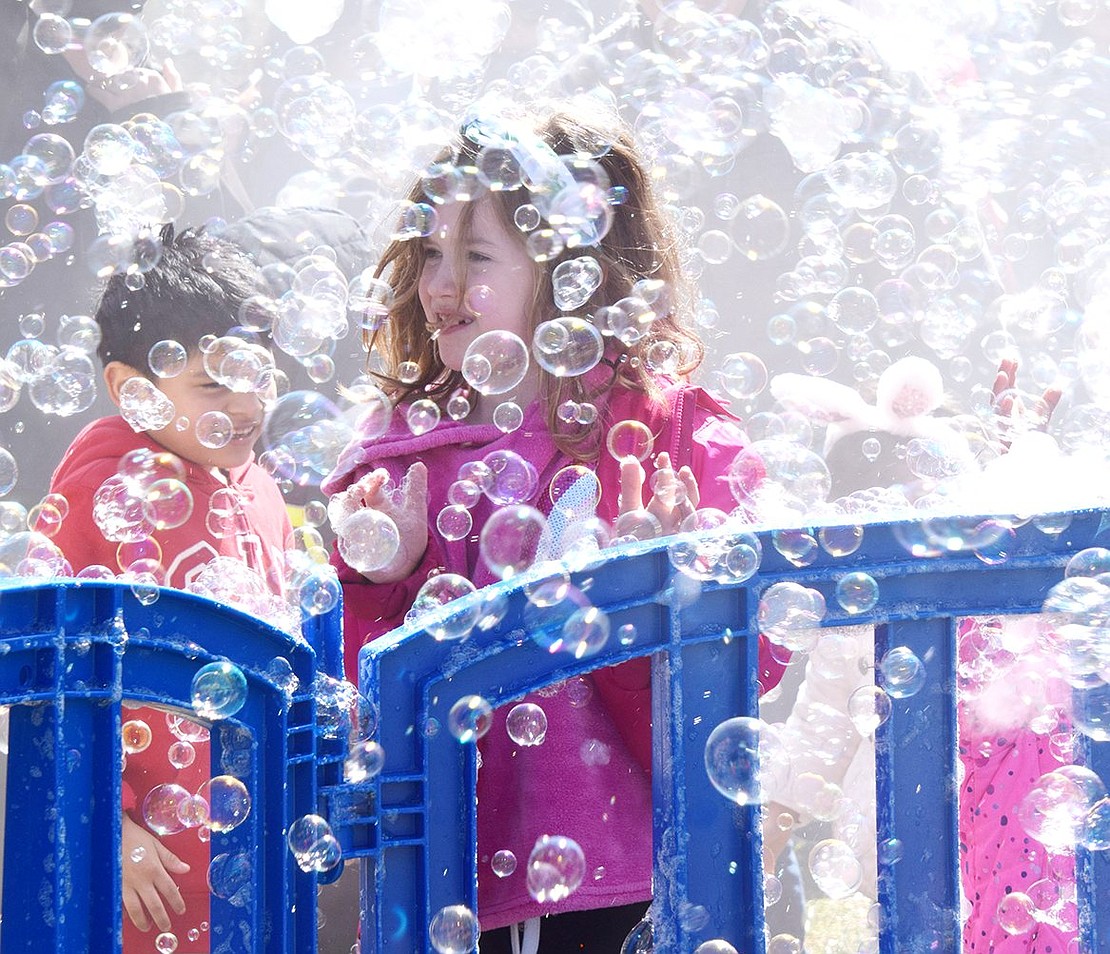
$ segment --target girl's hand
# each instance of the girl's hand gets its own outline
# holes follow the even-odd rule
[[[178,887],[172,876],[189,872],[190,866],[165,847],[155,835],[137,823],[124,811],[122,818],[122,899],[127,915],[137,929],[144,932],[151,930],[151,920],[161,932],[171,931],[172,924],[166,909],[167,903],[177,915],[185,914],[185,905]],[[139,861],[132,859],[136,849],[142,849]]]
[[[397,527],[399,542],[398,550],[391,559],[379,568],[369,571],[360,571],[367,580],[374,583],[398,582],[410,576],[419,564],[427,548],[428,536],[428,510],[427,469],[424,463],[416,462],[408,470],[399,488],[394,490],[389,487],[389,474],[383,469],[377,469],[365,475],[346,490],[333,496],[328,507],[329,520],[337,536],[342,536],[344,521],[362,508],[369,508],[388,516]]]
[[[696,479],[689,466],[684,466],[676,473],[673,469],[668,452],[660,452],[656,458],[656,469],[651,482],[652,495],[645,508],[643,504],[644,469],[634,457],[625,458],[621,464],[621,480],[620,511],[621,515],[643,508],[659,522],[663,536],[676,532],[686,518],[693,514],[699,504],[700,494]]]

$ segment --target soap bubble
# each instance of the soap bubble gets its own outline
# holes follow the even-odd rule
[[[152,382],[145,378],[137,376],[126,380],[120,388],[119,397],[119,407],[121,416],[135,431],[160,430],[168,426],[172,421],[176,412],[174,405]]]
[[[219,720],[230,717],[241,710],[247,699],[247,681],[242,671],[229,661],[216,661],[203,666],[194,676],[192,681],[191,696],[193,708],[202,719]]]
[[[546,735],[548,724],[546,714],[541,707],[533,703],[520,703],[512,708],[506,717],[506,730],[511,740],[516,744],[527,747],[536,746],[542,744]]]
[[[157,531],[178,528],[187,523],[192,514],[194,502],[192,493],[184,482],[175,478],[166,478],[152,482],[147,489],[142,502],[143,516]]]
[[[440,909],[431,919],[428,929],[430,942],[437,954],[469,954],[477,947],[480,930],[477,918],[471,910],[463,905],[452,905]]]
[[[158,954],[174,954],[178,947],[178,940],[176,935],[170,932],[164,932],[157,935],[155,942],[155,948]]]
[[[1051,851],[1071,851],[1082,840],[1089,811],[1107,795],[1106,787],[1098,775],[1086,767],[1077,765],[1067,765],[1044,774],[1022,799],[1017,810],[1018,820],[1025,831]]]
[[[353,436],[353,431],[336,405],[315,391],[296,390],[282,395],[268,406],[262,434],[263,457],[276,466],[270,474],[279,480],[287,479],[299,486],[318,485],[324,476],[335,468],[340,453]],[[365,409],[358,423],[366,428],[365,437],[372,440],[387,429],[392,413],[392,407],[383,408],[376,389],[356,387],[352,396],[357,404],[365,400]]]
[[[245,853],[221,853],[212,858],[207,871],[207,882],[212,895],[227,901],[235,907],[245,908],[250,904],[254,879],[250,856]]]
[[[594,315],[594,321],[602,334],[614,337],[630,348],[641,341],[649,332],[657,316],[655,309],[641,297],[629,296],[610,306],[605,306],[597,309]]]
[[[489,452],[479,463],[482,467],[482,479],[479,484],[484,492],[493,503],[500,505],[522,504],[534,497],[538,486],[538,477],[535,467],[522,456],[512,451],[505,450]]]
[[[411,403],[405,413],[406,422],[413,435],[418,436],[431,432],[438,426],[441,418],[440,410],[437,404],[429,399],[421,399]]]
[[[1012,891],[1004,896],[999,902],[996,914],[997,922],[1008,934],[1016,936],[1029,933],[1037,923],[1035,904],[1027,894],[1017,891]]]
[[[555,304],[560,311],[566,312],[576,310],[585,306],[594,293],[601,285],[603,273],[600,263],[591,256],[582,256],[561,262],[552,272],[551,279]]]
[[[778,733],[773,727],[757,718],[747,717],[735,717],[722,722],[714,728],[706,742],[704,756],[707,775],[714,788],[724,796],[740,805],[762,804],[770,798],[771,781],[781,769],[784,752]]]
[[[592,605],[577,608],[564,623],[558,646],[576,659],[588,658],[601,650],[607,642],[610,634],[610,626],[607,614]]]
[[[866,737],[872,735],[878,727],[888,719],[892,710],[891,697],[879,686],[861,686],[852,693],[848,700],[847,712],[854,726],[861,735]]]
[[[239,779],[229,775],[221,775],[212,778],[202,784],[198,790],[197,795],[205,800],[208,806],[208,818],[205,825],[213,831],[224,832],[232,830],[248,818],[251,808],[251,799],[245,784]]]
[[[508,331],[495,330],[481,334],[469,345],[464,355],[461,368],[463,376],[467,383],[483,395],[503,394],[513,390],[523,381],[529,366],[528,348],[518,336]]]
[[[195,761],[196,753],[194,746],[188,742],[182,741],[176,741],[167,749],[167,758],[171,765],[178,769],[186,768]]]
[[[765,196],[758,194],[745,199],[740,205],[734,217],[733,237],[737,247],[750,261],[765,261],[775,257],[784,251],[789,243],[790,231],[788,218],[781,206]]]
[[[761,595],[758,608],[758,619],[760,630],[771,642],[795,651],[810,648],[817,635],[815,629],[825,617],[826,607],[824,598],[820,592],[791,581],[785,581],[770,585]]]
[[[526,569],[535,562],[537,550],[547,521],[540,511],[530,506],[520,504],[504,506],[493,513],[482,529],[479,540],[480,553],[491,571],[502,579],[508,579]]]
[[[869,573],[859,571],[846,574],[838,580],[836,590],[837,601],[843,609],[852,614],[864,613],[874,608],[879,599],[879,585]]]
[[[579,887],[586,873],[586,861],[581,847],[572,839],[562,836],[544,835],[537,839],[527,862],[526,877],[528,892],[539,903],[553,903],[564,900]]]
[[[859,890],[863,874],[862,866],[853,849],[846,843],[837,839],[826,839],[814,846],[809,855],[809,870],[818,888],[829,897],[834,899],[845,898]]]
[[[1091,547],[1080,551],[1069,559],[1065,568],[1065,577],[1097,577],[1105,573],[1110,573],[1110,549],[1099,547]]]
[[[738,954],[737,949],[728,942],[722,939],[711,939],[700,944],[694,949],[694,954]]]
[[[341,849],[327,821],[318,815],[309,814],[299,818],[290,825],[287,835],[287,842],[299,868],[306,872],[326,872],[337,866],[341,859]]]
[[[792,441],[773,438],[756,441],[739,452],[729,467],[728,476],[729,487],[737,502],[752,509],[764,519],[793,515],[798,516],[811,513],[826,502],[831,488],[831,478],[827,464],[818,454]]]
[[[384,763],[384,751],[378,742],[371,740],[366,740],[353,744],[350,748],[344,764],[344,781],[351,783],[360,783],[375,777],[380,773]]]
[[[396,556],[400,547],[400,534],[396,524],[388,515],[371,508],[361,508],[341,522],[336,529],[337,545],[340,555],[347,565],[362,573],[374,572],[388,565]]]
[[[569,377],[581,375],[595,367],[604,355],[604,342],[601,334],[592,322],[578,316],[562,316],[539,324],[533,335],[532,352],[539,366],[556,377]]]
[[[466,695],[459,699],[451,708],[448,715],[448,727],[452,734],[462,743],[475,742],[487,733],[492,724],[493,712],[489,702],[477,695]]]
[[[125,13],[109,13],[96,18],[86,30],[83,45],[84,52],[92,69],[106,76],[115,76],[142,65],[148,55],[150,46],[145,26],[141,18]]]
[[[192,743],[209,741],[211,731],[206,727],[186,718],[178,713],[166,713],[166,723],[172,735],[179,740]]]
[[[451,608],[445,612],[442,608],[476,591],[474,584],[460,574],[440,573],[431,577],[422,585],[406,618],[419,621],[430,635],[438,641],[465,639],[477,623],[481,613],[481,606],[473,604],[464,609]]]
[[[924,664],[914,652],[906,647],[895,647],[886,652],[879,664],[879,671],[883,679],[883,687],[888,695],[894,698],[905,698],[915,695],[924,686],[926,675]]]
[[[515,854],[510,850],[506,849],[502,849],[495,852],[491,860],[491,867],[495,875],[499,878],[504,878],[509,876],[515,872],[517,865],[517,860]]]
[[[731,396],[739,400],[750,400],[762,392],[766,386],[768,379],[768,371],[763,361],[756,355],[744,351],[726,356],[721,365],[720,374],[721,387]]]
[[[160,378],[172,378],[184,371],[188,358],[185,347],[175,340],[162,340],[153,345],[148,354],[148,363],[152,372]]]
[[[144,800],[142,810],[144,820],[147,826],[158,835],[173,834],[184,830],[185,826],[180,817],[181,809],[193,796],[181,786],[173,783],[164,783],[156,786],[149,791]]]
[[[234,431],[234,426],[229,416],[222,411],[206,411],[195,421],[195,429],[198,442],[205,447],[212,449],[217,449],[227,446],[231,441]]]
[[[519,405],[513,401],[507,401],[499,404],[495,407],[492,417],[492,423],[502,432],[508,434],[518,429],[523,424],[523,412]]]
[[[150,746],[152,735],[149,725],[143,720],[129,720],[121,726],[123,750],[128,755],[143,752]]]
[[[646,424],[637,420],[625,420],[616,423],[611,427],[606,438],[607,449],[611,456],[619,461],[632,457],[641,462],[650,456],[654,448],[654,437]]]

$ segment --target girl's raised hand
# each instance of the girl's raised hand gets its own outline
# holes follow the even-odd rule
[[[350,516],[364,508],[375,510],[391,519],[396,526],[399,543],[396,553],[383,565],[371,571],[359,570],[372,583],[398,582],[410,576],[419,564],[427,548],[428,536],[428,508],[427,469],[425,463],[417,462],[410,466],[398,488],[389,488],[389,474],[383,469],[377,469],[365,475],[345,490],[333,496],[328,507],[329,520],[338,537],[343,535],[343,525]]]
[[[633,457],[625,458],[621,464],[621,481],[620,514],[624,514],[643,509],[659,522],[662,535],[672,534],[681,527],[682,522],[696,510],[700,497],[697,481],[689,466],[684,466],[675,473],[668,452],[660,452],[656,458],[656,469],[651,480],[652,495],[645,508],[643,501],[643,492],[645,473],[639,462]]]

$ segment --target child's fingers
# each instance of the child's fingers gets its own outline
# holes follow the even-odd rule
[[[620,471],[620,496],[619,511],[623,513],[643,508],[642,495],[645,473],[638,460],[634,457],[626,457],[621,460]]]
[[[168,86],[170,91],[180,91],[183,87],[183,81],[180,73],[171,59],[167,58],[163,61],[162,68],[162,76]]]
[[[402,490],[402,499],[406,510],[417,510],[422,513],[426,510],[428,494],[427,483],[428,472],[425,464],[418,461],[411,465],[404,478]]]
[[[1045,417],[1047,424],[1062,397],[1062,390],[1058,388],[1049,388],[1044,391],[1042,397],[1047,409]]]
[[[179,888],[164,868],[158,871],[155,877],[153,886],[159,897],[159,900],[164,899],[178,915],[185,914],[185,904]],[[168,927],[163,929],[168,930]]]
[[[157,846],[157,851],[163,866],[166,870],[174,873],[183,874],[190,871],[191,866],[182,860],[163,844],[159,842]]]
[[[126,913],[133,924],[139,931],[144,932],[149,931],[150,927],[150,922],[136,893],[132,891],[125,890],[123,896],[123,903]]]
[[[379,468],[360,478],[351,489],[352,495],[358,504],[376,508],[380,508],[385,501],[384,487],[388,479],[388,473],[383,469]]]
[[[148,885],[140,898],[155,926],[164,932],[171,929],[172,923],[163,903],[161,896],[153,885]]]
[[[688,465],[684,465],[678,473],[678,477],[686,489],[686,500],[690,505],[692,509],[696,510],[700,502],[700,490],[695,476],[692,470]]]

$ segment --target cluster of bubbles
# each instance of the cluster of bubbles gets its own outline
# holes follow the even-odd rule
[[[928,4],[902,4],[900,14],[943,48],[924,74],[943,102],[898,68],[914,58],[882,57],[853,21],[770,3],[742,17],[679,0],[644,23],[634,12],[597,29],[572,15],[539,17],[535,49],[510,47],[512,10],[502,2],[385,4],[348,36],[333,35],[339,4],[267,3],[265,16],[297,45],[282,51],[220,5],[171,0],[147,20],[113,13],[82,27],[44,3],[34,6],[32,42],[47,58],[81,45],[95,77],[52,81],[27,101],[21,153],[0,159],[6,240],[0,247],[0,289],[33,282],[47,262],[81,251],[94,275],[124,273],[136,288],[161,254],[147,227],[220,188],[223,165],[239,169],[277,141],[296,151],[306,166],[281,188],[282,202],[365,196],[367,221],[374,226],[481,91],[528,102],[606,89],[634,127],[681,243],[684,269],[706,289],[693,314],[708,338],[732,327],[738,282],[766,284],[743,297],[746,338],[709,358],[714,383],[734,401],[752,440],[728,471],[736,512],[694,514],[667,550],[672,563],[690,581],[744,582],[763,560],[753,521],[791,528],[770,536],[775,551],[797,567],[859,547],[865,521],[892,512],[919,520],[902,541],[914,557],[967,552],[988,563],[1005,562],[1019,517],[972,521],[949,513],[1004,508],[1011,515],[1045,510],[1044,487],[1054,487],[1053,508],[1103,501],[1109,445],[1107,336],[1098,329],[1107,305],[1105,133],[1096,89],[1105,88],[1105,63],[1091,37],[1098,5],[1074,2],[999,9],[990,35]],[[560,380],[594,373],[609,349],[637,348],[652,371],[672,373],[677,358],[651,336],[670,292],[643,281],[597,304],[605,269],[595,249],[627,197],[625,183],[609,181],[597,158],[553,163],[489,130],[475,166],[426,170],[424,201],[401,210],[394,236],[426,237],[443,202],[525,187],[515,222],[536,262],[552,261],[552,317],[528,341],[504,331],[478,337],[465,357],[464,376],[475,393],[498,402],[495,424],[510,433],[524,420],[512,394],[534,365]],[[498,578],[527,576],[532,629],[546,649],[587,658],[611,638],[609,621],[561,572],[533,565],[558,558],[587,562],[608,546],[660,535],[654,515],[636,509],[610,527],[595,517],[598,490],[587,471],[571,468],[544,489],[524,458],[506,454],[463,467],[436,522],[445,540],[467,540],[479,524],[483,561]],[[334,354],[350,330],[376,331],[394,308],[394,290],[371,273],[344,276],[332,249],[314,248],[294,263],[266,266],[269,288],[238,319],[300,365],[321,389],[336,375]],[[943,435],[880,429],[859,444],[857,490],[834,498],[828,436],[838,418],[770,404],[771,370],[790,366],[817,380],[846,380],[877,408],[891,408],[881,377],[898,357],[916,351],[944,365],[957,410]],[[1045,601],[1053,625],[1027,643],[1000,629],[979,627],[974,657],[960,660],[961,687],[982,702],[1029,644],[1043,647],[1081,698],[1074,724],[1094,739],[1110,738],[1101,557],[1089,557]],[[149,600],[165,575],[154,534],[187,525],[195,505],[178,463],[155,455],[127,461],[96,495],[96,524],[119,548],[116,567],[75,568],[93,579],[123,574]],[[349,412],[314,390],[283,393],[268,415],[261,462],[285,490],[316,487],[353,433],[383,435],[391,422],[388,400],[366,379],[348,387]],[[43,341],[46,315],[20,315],[19,338],[0,361],[0,411],[10,411],[24,392],[39,412],[67,417],[88,410],[95,394],[96,325],[84,315],[63,317],[55,345]],[[338,598],[338,584],[321,559],[323,520],[298,533],[283,579],[289,601],[234,559],[216,558],[192,588],[293,629],[301,612],[327,612]],[[122,93],[133,71],[172,54],[237,78],[258,64],[272,92],[254,101],[221,93],[223,81],[179,111],[98,125],[72,140],[101,85]],[[867,737],[928,679],[927,664],[905,647],[892,647],[839,713],[820,742],[831,765],[849,729]],[[758,623],[773,644],[831,669],[845,662],[819,628],[828,608],[817,591],[784,582],[762,592]],[[0,508],[2,573],[47,578],[73,572],[51,539],[69,503],[45,497],[30,513],[13,502]],[[1074,778],[1046,780],[1027,818],[1053,844],[1097,844],[1102,799]],[[763,803],[762,761],[774,726],[728,726],[707,764],[730,800]],[[446,574],[430,579],[413,611],[438,639],[461,640],[505,613],[496,599],[450,607],[473,586]],[[401,537],[390,517],[362,508],[335,529],[347,564],[370,574],[390,563]],[[268,388],[265,360],[232,342],[205,355],[212,377],[235,391]],[[173,425],[176,413],[153,384],[137,377],[121,393],[124,417],[146,430]],[[836,580],[835,601],[847,614],[864,615],[879,605],[883,581],[850,571]],[[813,877],[830,898],[856,882],[839,840],[810,860]],[[655,451],[640,422],[617,422],[606,452],[647,461]],[[234,536],[243,511],[222,494],[204,517],[216,537]],[[293,854],[332,859],[330,834],[307,822]],[[382,751],[364,739],[346,767],[352,781],[374,777]],[[161,342],[150,363],[159,379],[179,373],[186,353],[178,342]],[[419,399],[406,412],[406,426],[419,435],[442,423],[437,403]],[[1001,359],[1022,358],[1019,382],[992,400],[988,377]],[[999,915],[1009,931],[1048,907],[1014,894]],[[250,873],[241,856],[223,856],[217,880],[233,897]],[[598,408],[586,399],[558,407],[566,425],[596,427]],[[73,223],[90,208],[102,234],[89,248],[77,248]],[[185,422],[211,447],[231,436],[224,420]],[[465,916],[447,915],[442,951],[466,940]],[[895,462],[905,492],[877,488],[882,462]],[[817,815],[836,795],[812,778],[807,802]],[[1034,710],[1064,752],[1067,720]],[[1050,417],[1040,392],[1060,383],[1070,398]],[[1,452],[0,493],[16,487],[17,461]],[[801,175],[749,182],[751,167],[789,169]],[[514,740],[542,737],[538,715],[527,713]],[[480,730],[482,706],[459,713],[460,733]],[[471,402],[457,394],[445,406],[447,420],[465,419]],[[476,315],[490,302],[478,287],[466,299]],[[1037,518],[1046,534],[1062,532],[1062,521]],[[818,518],[852,526],[816,529]]]

